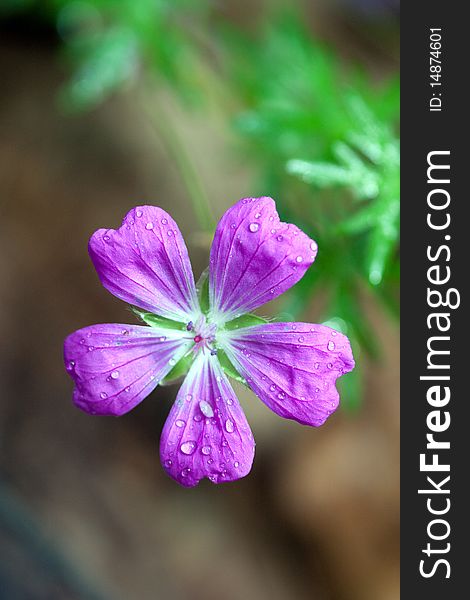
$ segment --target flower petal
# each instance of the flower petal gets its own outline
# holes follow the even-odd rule
[[[342,334],[326,326],[303,323],[271,323],[225,332],[220,341],[231,361],[253,390],[268,407],[281,416],[292,419],[304,424],[317,426],[321,425],[338,406],[339,395],[334,384],[337,378],[353,369],[354,362],[348,338]]]
[[[215,484],[235,480],[243,477],[250,471],[253,460],[255,443],[247,421],[233,390],[218,361],[218,357],[200,354],[196,359],[180,389],[178,395],[163,429],[160,446],[161,461],[168,474],[183,486],[190,487],[197,485],[202,478],[206,477]]]
[[[193,343],[183,331],[138,326],[114,324],[100,324],[80,329],[67,337],[64,344],[64,358],[66,369],[75,382],[74,399],[75,404],[87,413],[94,414],[119,416],[129,411],[149,394],[187,351]]]
[[[225,213],[217,227],[210,255],[209,295],[212,317],[220,322],[229,320],[253,310],[281,294],[301,279],[307,269],[314,261],[317,251],[317,244],[294,225],[281,222],[275,208],[275,203],[270,197],[242,199]]]
[[[141,206],[133,209],[127,214],[119,230],[101,229],[95,232],[89,242],[89,253],[102,283],[105,288],[120,299],[156,314],[178,321],[188,321],[196,318],[199,313],[199,306],[190,262],[184,241],[177,225],[170,215],[158,207],[148,206]]]

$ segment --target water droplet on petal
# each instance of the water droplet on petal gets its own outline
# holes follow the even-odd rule
[[[171,237],[174,235],[174,232],[171,230],[168,230],[167,234],[170,238]]]
[[[181,471],[181,476],[185,478],[188,477],[191,471],[191,469],[190,468],[186,468]]]
[[[179,428],[183,428],[185,425],[185,421],[180,419],[179,419],[175,421],[175,425]]]
[[[168,361],[169,365],[174,366],[176,364],[176,360],[173,358],[172,358]]]
[[[261,213],[259,212],[258,212],[254,215],[256,219],[259,219],[261,217]]]
[[[104,241],[108,242],[110,240],[110,236],[108,235],[104,235],[103,238]]]
[[[199,406],[201,411],[206,417],[210,418],[214,416],[214,413],[212,408],[210,404],[203,400],[199,402]]]
[[[68,370],[72,370],[73,369],[75,365],[75,361],[72,360],[68,362],[67,368]]]
[[[337,334],[337,332],[333,330],[331,334],[332,336],[336,336]]]
[[[199,422],[203,419],[202,418],[201,414],[197,413],[196,413],[193,418],[194,421]]]
[[[259,224],[257,223],[251,223],[249,226],[250,233],[251,232],[257,232],[259,229]]]
[[[100,394],[100,398],[104,399],[107,398],[107,393],[105,392],[101,392]]]
[[[168,222],[166,218],[163,218],[161,221],[163,225],[166,225]]]
[[[314,365],[314,368],[317,369],[319,368],[319,364],[317,361]]]
[[[234,462],[234,467],[237,468],[239,467],[239,462],[237,461]]]
[[[297,263],[301,263],[303,261],[303,257],[299,255],[299,256],[296,257],[296,261]]]
[[[228,433],[232,433],[234,430],[234,423],[229,419],[227,419],[225,423],[225,428]]]
[[[148,230],[152,230],[154,228],[154,224],[152,222],[148,222],[145,227]]]
[[[301,343],[305,341],[305,338],[302,336],[301,335],[298,339],[299,342]]]
[[[164,466],[168,468],[173,464],[172,461],[173,460],[168,459],[164,461]]]
[[[281,392],[278,394],[278,398],[282,400],[283,399],[285,398],[285,394]]]
[[[164,342],[166,340],[166,336],[161,336],[159,339],[160,342]]]
[[[94,346],[88,346],[88,351],[90,351],[90,352],[94,350]]]
[[[334,342],[330,340],[327,345],[327,347],[329,351],[333,351],[335,348],[335,344]]]
[[[276,390],[276,386],[274,384],[270,386],[270,391],[274,391]]]
[[[118,370],[111,372],[111,378],[115,380],[119,378],[119,372]]]
[[[278,235],[276,239],[280,242],[283,241],[283,237],[282,235]]]
[[[125,392],[128,393],[129,393],[131,388],[129,386],[125,388]]]
[[[328,369],[331,369],[333,365],[331,364],[333,363],[328,363],[327,366]]]
[[[143,213],[142,210],[137,210],[136,212],[136,216],[140,218],[141,217]]]
[[[206,455],[206,456],[210,454],[212,449],[210,446],[203,446],[201,449],[202,454]]]
[[[187,455],[189,455],[193,454],[197,446],[197,442],[191,440],[183,443],[180,447],[181,452]]]
[[[190,402],[192,399],[192,394],[187,394],[186,397],[186,401]]]

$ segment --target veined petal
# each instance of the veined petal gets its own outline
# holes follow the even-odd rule
[[[99,277],[104,287],[114,295],[128,303],[173,320],[185,322],[196,318],[200,311],[190,262],[184,241],[177,225],[170,215],[160,208],[151,206],[141,206],[133,209],[127,214],[119,230],[101,229],[95,232],[89,242],[89,252]]]
[[[201,353],[196,359],[183,383],[163,429],[160,446],[161,461],[168,474],[182,485],[188,487],[196,486],[202,478],[206,477],[215,484],[238,479],[246,475],[250,471],[254,455],[254,439],[238,400],[216,357]]]
[[[339,396],[335,384],[337,378],[353,369],[354,362],[348,337],[326,326],[303,323],[269,323],[226,332],[218,336],[219,341],[232,362],[251,388],[268,407],[281,416],[309,425],[320,426],[338,406]]]
[[[114,324],[101,324],[83,328],[73,333],[66,338],[64,345],[64,358],[67,371],[75,382],[74,399],[75,404],[87,413],[94,414],[119,416],[129,411],[149,394],[193,344],[192,340],[188,339],[187,332],[168,329],[157,329],[152,327]]]
[[[210,253],[209,297],[212,317],[220,323],[230,320],[253,310],[281,294],[299,281],[316,257],[317,249],[316,243],[294,225],[281,222],[272,199],[267,197],[242,199],[226,212],[218,224]]]

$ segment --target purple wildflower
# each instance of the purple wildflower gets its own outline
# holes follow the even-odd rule
[[[121,415],[129,411],[148,395],[160,382],[185,365],[189,368],[162,432],[160,447],[161,461],[168,474],[185,487],[195,486],[205,476],[215,483],[239,479],[250,471],[253,460],[255,443],[248,424],[226,374],[239,375],[263,402],[280,416],[313,426],[320,426],[338,406],[339,397],[335,385],[336,379],[353,368],[354,363],[348,339],[341,333],[320,324],[267,322],[247,313],[278,296],[299,281],[316,256],[318,245],[294,225],[281,222],[270,197],[242,199],[226,212],[218,224],[211,249],[208,277],[196,288],[186,247],[178,227],[169,214],[157,207],[143,206],[131,209],[119,230],[99,229],[90,239],[89,252],[103,286],[120,299],[140,309],[139,314],[147,325],[100,324],[84,328],[66,337],[64,348],[65,366],[75,382],[74,403],[90,414]]]

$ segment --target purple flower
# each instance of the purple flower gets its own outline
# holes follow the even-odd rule
[[[139,309],[138,314],[147,325],[103,324],[82,328],[66,338],[64,348],[65,365],[75,384],[74,403],[90,414],[121,415],[129,411],[148,395],[161,381],[188,371],[162,432],[160,447],[161,461],[168,474],[185,487],[195,486],[205,476],[215,483],[239,479],[250,471],[253,460],[255,443],[247,421],[227,377],[227,373],[244,381],[266,405],[279,415],[307,425],[320,426],[338,406],[339,398],[335,385],[336,379],[353,368],[354,363],[348,338],[338,332],[323,325],[269,322],[249,313],[284,292],[298,281],[313,262],[317,252],[317,244],[294,225],[281,222],[270,197],[242,199],[226,212],[218,224],[211,249],[208,275],[202,276],[197,290],[185,244],[177,225],[168,213],[157,207],[143,206],[131,209],[118,230],[100,229],[90,239],[89,252],[102,284],[114,295]]]

